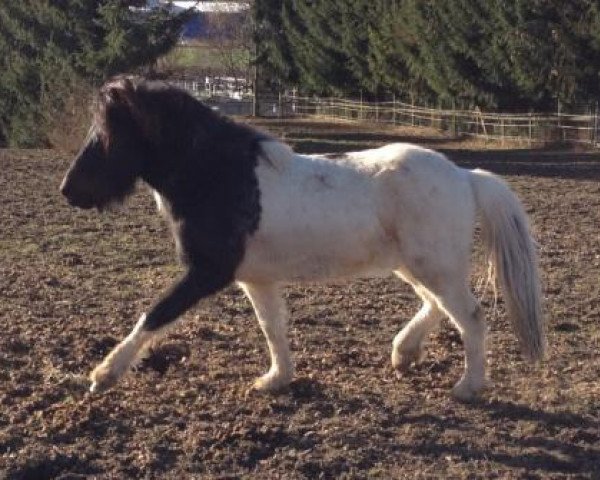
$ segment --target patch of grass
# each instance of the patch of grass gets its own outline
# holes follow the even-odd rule
[[[178,45],[160,61],[163,66],[175,71],[184,70],[202,70],[218,72],[225,71],[234,67],[240,70],[244,70],[249,65],[250,57],[250,53],[247,49],[240,47],[227,48],[219,45],[215,45],[207,42],[190,45]]]

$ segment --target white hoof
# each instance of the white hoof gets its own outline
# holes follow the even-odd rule
[[[109,389],[116,384],[125,372],[125,369],[120,369],[118,370],[113,368],[105,361],[99,365],[91,372],[90,377],[91,382],[90,391],[92,393],[101,393]]]
[[[416,364],[421,362],[425,355],[425,351],[420,343],[417,347],[411,348],[399,348],[394,346],[392,352],[392,367],[398,372],[406,372],[412,364]]]
[[[489,387],[489,382],[484,379],[475,381],[467,379],[463,377],[460,381],[456,383],[452,390],[452,394],[455,399],[466,402],[473,401],[477,399],[485,389]]]
[[[254,383],[252,389],[259,392],[272,393],[280,392],[288,387],[292,378],[292,373],[283,373],[277,370],[270,370],[268,373],[258,378]]]

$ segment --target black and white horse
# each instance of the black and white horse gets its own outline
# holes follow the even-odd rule
[[[280,292],[281,283],[395,274],[411,284],[424,303],[421,309],[393,340],[392,363],[400,372],[421,358],[426,338],[446,315],[463,335],[466,368],[452,392],[458,399],[473,399],[485,386],[485,318],[469,286],[470,258],[477,212],[480,216],[487,257],[502,287],[512,324],[526,358],[538,360],[544,356],[545,342],[536,254],[522,205],[506,184],[488,172],[458,168],[441,154],[411,144],[391,144],[381,148],[344,154],[333,160],[317,155],[299,155],[278,141],[220,116],[186,93],[166,84],[121,76],[103,85],[96,99],[94,121],[84,145],[62,182],[61,191],[73,206],[98,209],[125,198],[139,178],[153,188],[159,209],[170,223],[180,258],[188,268],[184,276],[139,320],[131,332],[91,374],[91,391],[101,391],[113,385],[129,368],[146,344],[197,302],[236,281],[250,298],[271,352],[271,368],[255,382],[254,389],[273,392],[290,384],[294,369],[287,336],[288,313]]]

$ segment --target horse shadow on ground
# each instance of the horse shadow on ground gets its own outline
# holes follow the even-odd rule
[[[487,415],[491,420],[533,422],[553,435],[534,434],[530,436],[504,435],[498,436],[500,441],[512,447],[518,447],[520,453],[516,454],[506,451],[501,448],[484,448],[468,440],[448,442],[440,439],[440,434],[449,428],[466,432],[472,428],[462,420],[452,416],[443,418],[432,414],[411,415],[409,411],[397,421],[398,427],[402,424],[420,425],[430,433],[421,443],[403,443],[399,438],[397,444],[390,444],[386,447],[391,454],[408,454],[419,457],[430,458],[432,462],[444,457],[450,457],[460,462],[469,462],[490,461],[511,468],[535,471],[542,475],[563,474],[600,475],[600,450],[597,445],[600,440],[600,422],[583,416],[567,412],[555,413],[509,402],[493,401],[487,403],[479,401],[468,406]],[[568,440],[561,439],[556,433],[562,429],[577,429],[578,433]]]
[[[352,470],[368,471],[380,462],[389,461],[390,456],[398,458],[417,457],[433,463],[450,456],[456,462],[466,463],[486,461],[514,469],[523,469],[542,476],[572,474],[600,476],[600,450],[597,445],[600,440],[600,423],[592,418],[568,412],[550,412],[510,402],[496,401],[473,402],[469,407],[483,414],[483,420],[471,423],[457,415],[443,415],[415,412],[412,406],[390,406],[380,394],[367,393],[359,398],[350,398],[313,380],[300,378],[294,381],[287,392],[277,397],[270,405],[271,412],[284,418],[308,411],[317,418],[326,418],[344,414],[349,419],[367,409],[378,410],[379,416],[369,429],[349,428],[343,432],[343,440],[348,456],[344,460],[337,457],[316,459],[308,455],[296,465],[298,470],[309,477],[315,474],[325,478],[335,478]],[[241,456],[241,463],[249,469],[283,449],[311,452],[319,449],[333,440],[322,436],[319,430],[290,432],[284,421],[281,425],[266,429],[257,428],[247,432],[242,438],[235,434],[226,440]],[[498,422],[511,422],[526,421],[534,424],[536,433],[530,435],[499,433],[497,439],[499,447],[479,445],[468,438],[477,438],[479,429],[494,428],[488,424]],[[405,425],[413,425],[427,432],[419,441],[404,442],[400,433]],[[441,436],[449,429],[464,433],[463,439],[449,440]],[[548,435],[540,434],[540,430],[547,431]]]
[[[80,459],[79,456],[59,453],[52,456],[45,456],[29,461],[24,465],[18,468],[14,468],[7,472],[7,477],[2,477],[17,480],[30,480],[60,478],[90,478],[87,476],[93,476],[101,474],[102,470],[98,468],[88,461]]]
[[[37,454],[31,456],[22,462],[18,461],[6,472],[6,478],[17,480],[29,480],[61,478],[99,478],[106,473],[102,467],[97,464],[97,456],[93,454],[84,456],[74,451],[70,451],[69,447],[76,437],[84,436],[92,440],[98,441],[117,431],[126,440],[132,436],[132,429],[127,425],[126,421],[108,417],[100,409],[93,407],[95,413],[91,414],[87,420],[77,423],[54,435],[36,445]],[[125,440],[122,442],[115,442],[110,446],[113,451],[126,451]]]

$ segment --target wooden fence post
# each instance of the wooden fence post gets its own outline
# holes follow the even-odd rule
[[[456,105],[456,103],[454,99],[452,101],[452,130],[453,136],[456,138],[458,136],[457,127]]]
[[[359,118],[361,121],[364,120],[363,103],[363,93],[361,88],[360,93],[360,111],[359,109],[360,115],[359,113]]]
[[[533,118],[532,120],[533,115],[531,111],[530,110],[528,117],[528,133],[529,145],[530,147],[532,143],[533,125]]]
[[[487,131],[485,123],[481,109],[477,106],[476,105],[475,110],[481,125],[483,134],[486,138],[487,140],[488,136]]]
[[[566,140],[566,134],[565,130],[562,125],[561,118],[561,106],[560,99],[557,99],[557,125],[559,137],[564,143]]]
[[[599,144],[598,143],[598,102],[596,102],[594,110],[594,136],[593,145],[594,147]]]
[[[297,105],[297,89],[294,87],[292,90],[292,111],[294,117],[296,115]]]
[[[280,89],[279,88],[278,95],[278,118],[280,118],[280,120],[283,116],[283,102],[282,93]]]

